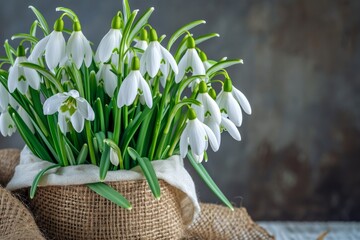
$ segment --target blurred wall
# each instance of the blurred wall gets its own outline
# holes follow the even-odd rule
[[[209,152],[209,162],[204,164],[220,187],[234,204],[246,206],[254,219],[324,220],[360,220],[360,139],[360,98],[358,93],[360,89],[360,1],[336,0],[251,0],[244,1],[234,0],[150,1],[130,0],[131,6],[143,10],[153,5],[155,9],[151,22],[158,30],[159,35],[165,33],[169,37],[180,26],[196,19],[206,19],[207,24],[197,29],[196,34],[218,32],[222,37],[199,46],[208,53],[209,58],[218,59],[224,56],[244,59],[245,65],[229,69],[236,86],[242,90],[251,102],[253,109],[253,115],[245,117],[243,125],[240,129],[243,139],[240,143],[223,133],[221,149],[216,153]],[[19,32],[27,32],[34,17],[27,6],[33,5],[43,12],[51,26],[58,14],[54,12],[56,6],[70,7],[79,15],[85,35],[97,45],[108,29],[112,17],[121,6],[121,1],[104,0],[70,1],[1,1],[0,16],[0,42]],[[201,201],[219,202],[192,171],[188,166],[194,177]],[[11,138],[0,138],[0,147],[22,147],[22,141],[16,136]]]

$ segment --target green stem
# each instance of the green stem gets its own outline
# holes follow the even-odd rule
[[[94,165],[96,165],[97,164],[94,150],[93,141],[91,131],[91,125],[90,121],[86,120],[85,124],[86,132],[87,142],[89,150],[91,163]]]

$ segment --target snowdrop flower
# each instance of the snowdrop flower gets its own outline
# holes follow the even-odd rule
[[[146,81],[141,74],[139,70],[140,64],[139,58],[135,56],[132,62],[132,70],[124,80],[120,87],[117,100],[117,104],[120,109],[123,105],[130,106],[134,101],[138,93],[139,94],[144,97],[145,102],[148,107],[151,108],[153,103],[152,98],[151,91],[149,85]]]
[[[197,119],[196,113],[194,109],[190,108],[188,112],[188,121],[186,126],[181,136],[180,141],[180,155],[184,158],[188,152],[188,148],[189,144],[193,155],[198,163],[202,162],[204,155],[204,153],[207,149],[209,140],[211,146],[214,151],[218,151],[219,145],[214,134],[209,127]]]
[[[118,166],[119,164],[119,157],[116,151],[112,148],[110,148],[110,161],[114,166]]]
[[[56,20],[54,26],[54,30],[47,36],[38,42],[35,46],[28,60],[32,62],[36,62],[42,55],[45,50],[45,58],[48,68],[51,70],[55,69],[59,64],[62,65],[66,60],[66,45],[64,37],[62,32],[64,27],[64,21],[60,18]]]
[[[13,93],[17,88],[22,94],[26,94],[28,90],[29,85],[34,89],[38,90],[40,88],[40,84],[41,80],[40,77],[37,72],[33,69],[22,67],[20,64],[24,62],[27,62],[27,57],[26,59],[24,47],[20,45],[17,52],[18,56],[15,61],[13,66],[9,67],[8,86],[10,93]]]
[[[107,62],[110,58],[114,50],[115,49],[119,48],[122,37],[121,30],[122,21],[119,15],[116,15],[112,20],[111,28],[105,36],[101,40],[96,53],[95,56],[96,61]]]
[[[68,41],[68,43],[66,49],[67,56],[73,60],[77,69],[80,69],[83,62],[85,62],[86,67],[90,67],[92,60],[92,50],[89,42],[84,35],[81,30],[81,26],[79,21],[75,21],[73,25],[73,31]]]
[[[14,98],[9,94],[5,87],[1,84],[0,85],[0,113],[7,111],[9,104],[14,108],[15,108],[19,105],[18,104]]]
[[[148,33],[146,29],[142,29],[141,32],[140,36],[140,40],[136,42],[137,43],[133,46],[136,48],[143,50],[145,52],[148,47]],[[142,53],[138,53],[138,56],[141,60],[141,56],[144,54]]]
[[[99,71],[98,71],[96,76],[98,83],[99,84],[102,80],[104,84],[104,89],[108,96],[113,97],[115,89],[116,89],[118,80],[116,75],[111,70],[111,64],[109,63],[101,63],[99,67]]]
[[[221,123],[219,124],[211,117],[206,118],[204,122],[207,126],[211,129],[215,136],[219,145],[221,144],[221,134],[224,130],[229,132],[230,136],[234,138],[235,140],[240,141],[241,141],[241,136],[237,128],[233,122],[227,118],[225,114],[222,114],[221,119]]]
[[[145,74],[147,72],[152,79],[156,76],[160,69],[161,64],[165,64],[169,63],[171,67],[175,74],[179,73],[178,72],[178,67],[175,60],[171,54],[158,42],[158,37],[155,29],[151,29],[150,32],[150,41],[149,45],[144,53],[141,58],[141,73]]]
[[[215,123],[220,124],[221,120],[221,113],[219,108],[217,104],[213,98],[208,94],[208,89],[206,84],[205,81],[201,81],[199,85],[199,93],[196,99],[197,100],[202,104],[199,106],[194,104],[193,106],[192,106],[196,113],[200,121],[203,122],[206,117],[210,117],[214,119]]]
[[[190,35],[187,40],[187,48],[188,48],[186,52],[182,58],[179,63],[179,71],[175,78],[175,82],[178,83],[184,78],[186,72],[190,69],[191,69],[193,75],[205,75],[206,71],[204,65],[201,60],[195,48],[195,42],[194,40]],[[197,82],[199,81],[198,79]]]
[[[0,130],[1,134],[5,137],[7,136],[11,136],[16,130],[16,126],[10,115],[8,111],[4,111],[0,116]]]
[[[251,113],[251,107],[249,103],[244,94],[243,94],[238,90],[232,86],[231,80],[227,78],[224,83],[223,89],[219,95],[217,99],[217,102],[220,108],[221,112],[225,113],[233,123],[237,126],[241,126],[242,122],[242,112],[240,106],[243,108],[246,113],[250,115]]]
[[[65,134],[69,131],[68,124],[69,119],[74,129],[79,133],[83,130],[85,120],[93,121],[95,116],[94,112],[89,103],[83,98],[79,96],[79,92],[75,90],[68,91],[70,92],[59,93],[52,96],[46,100],[43,107],[44,115],[50,115],[59,112],[58,119],[58,123],[61,131]]]

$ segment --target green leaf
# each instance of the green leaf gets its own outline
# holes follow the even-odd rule
[[[124,20],[125,24],[129,18],[130,14],[131,14],[131,10],[129,5],[128,0],[123,0],[122,2],[123,8],[123,12]]]
[[[7,57],[12,65],[14,62],[12,51],[12,48],[8,42],[8,40],[5,40],[4,46],[6,55],[7,55]]]
[[[64,92],[63,88],[59,81],[56,78],[53,73],[52,73],[39,65],[32,63],[28,62],[24,62],[20,64],[24,67],[30,68],[35,70],[50,81],[57,89],[60,92]]]
[[[45,19],[41,13],[34,7],[33,6],[29,6],[29,8],[33,11],[37,18],[39,22],[40,26],[43,31],[45,35],[49,35],[49,28],[47,23]]]
[[[54,165],[48,166],[48,167],[42,170],[38,173],[34,179],[30,189],[30,198],[33,199],[35,195],[39,182],[46,172],[54,168],[62,167],[58,164],[56,164]]]
[[[154,10],[153,6],[152,8],[149,8],[139,19],[135,24],[131,31],[130,35],[129,36],[129,41],[132,41],[133,39],[139,32],[147,23],[151,15]]]
[[[237,64],[242,64],[243,62],[243,60],[239,59],[236,59],[232,60],[228,60],[222,61],[217,63],[207,70],[207,75],[210,76],[214,73],[215,73],[220,70],[234,65]]]
[[[195,170],[199,175],[201,178],[214,194],[227,206],[232,210],[234,210],[232,205],[230,202],[221,191],[209,175],[206,170],[203,166],[202,164],[196,162],[191,153],[189,153],[187,154],[189,161]]]
[[[65,142],[65,150],[67,157],[68,161],[69,159],[70,165],[76,165],[76,163],[75,158],[71,149],[69,145]]]
[[[39,24],[38,20],[35,20],[31,26],[30,28],[30,32],[29,30],[31,36],[35,37],[36,36],[37,28],[38,24]]]
[[[167,47],[168,50],[170,50],[172,46],[181,35],[187,32],[193,28],[201,24],[205,24],[207,22],[203,20],[197,20],[185,25],[179,29],[173,34],[169,40]]]
[[[135,149],[128,147],[128,152],[131,157],[133,160],[137,160],[142,170],[151,190],[153,194],[156,199],[160,199],[160,187],[157,176],[156,175],[153,167],[151,163],[148,158],[143,158],[137,153]]]
[[[23,33],[19,33],[14,35],[11,37],[11,40],[20,39],[22,39],[30,42],[36,44],[38,41],[39,40],[35,37],[29,34]]]
[[[77,158],[77,165],[80,165],[85,163],[88,153],[88,147],[86,143],[82,146],[82,147],[79,154]]]
[[[121,207],[125,208],[126,209],[131,210],[132,208],[131,204],[130,204],[126,198],[125,198],[118,192],[114,189],[108,185],[104,183],[98,182],[100,183],[95,183],[87,184],[88,187],[95,192],[101,196],[107,199]]]
[[[101,156],[100,165],[100,180],[104,180],[105,179],[110,166],[110,147],[107,145],[105,145],[104,148],[104,150]]]

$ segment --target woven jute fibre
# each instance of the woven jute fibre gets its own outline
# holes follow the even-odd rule
[[[14,170],[16,166],[19,162],[20,151],[17,149],[3,149],[5,150],[0,150],[0,185],[5,187],[12,177],[14,173]]]
[[[199,240],[268,240],[275,238],[269,234],[261,227],[252,221],[245,208],[235,208],[233,212],[229,208],[214,204],[203,204],[201,206],[201,212],[197,219],[189,226],[186,232],[186,239]]]
[[[74,239],[78,240],[105,239],[144,239],[148,240],[155,239],[182,239],[184,227],[182,219],[180,206],[177,199],[178,190],[162,180],[159,181],[161,189],[161,198],[157,201],[153,196],[145,179],[136,181],[129,181],[109,183],[109,185],[118,191],[132,203],[132,210],[127,210],[120,207],[90,190],[88,187],[82,185],[76,186],[53,186],[39,187],[34,199],[31,202],[31,207],[35,216],[38,226],[45,236],[51,239]]]
[[[0,188],[0,239],[3,240],[31,239],[32,240],[44,239],[41,234],[31,214],[25,206],[9,192],[1,187]]]

